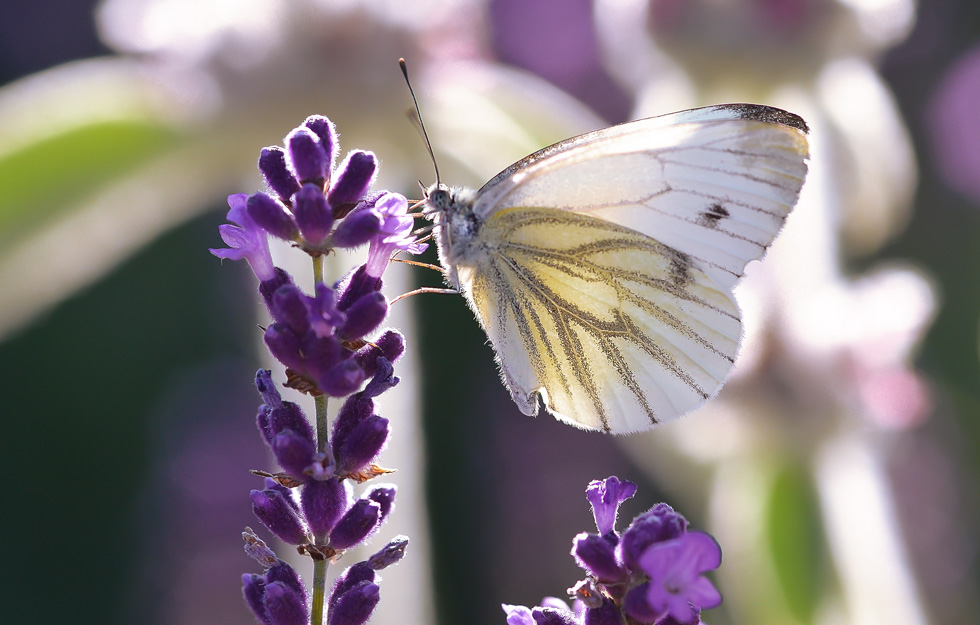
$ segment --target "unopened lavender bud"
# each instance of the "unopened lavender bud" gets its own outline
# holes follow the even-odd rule
[[[248,214],[257,224],[270,234],[278,238],[288,241],[294,240],[297,236],[299,231],[292,215],[290,215],[282,205],[267,194],[259,192],[248,197],[247,204]]]
[[[628,591],[623,602],[623,611],[637,622],[642,623],[653,623],[663,615],[651,607],[647,599],[650,586],[649,582],[644,582]]]
[[[264,576],[252,574],[244,574],[242,577],[242,590],[243,596],[248,606],[259,621],[265,625],[271,625],[266,613],[263,599],[265,594],[266,580]]]
[[[304,471],[313,462],[316,449],[313,441],[291,430],[287,429],[281,432],[273,439],[271,447],[277,461],[284,471],[291,476],[300,480],[304,480]]]
[[[379,233],[383,222],[380,214],[371,209],[359,209],[345,216],[334,232],[332,242],[336,247],[353,248],[367,243]]]
[[[651,544],[677,538],[686,532],[687,520],[681,515],[677,513],[666,503],[658,503],[654,507],[637,517],[623,534],[622,539],[618,547],[621,561],[632,571],[638,570],[639,566],[638,560],[640,556]]]
[[[575,614],[568,610],[563,610],[550,607],[536,607],[532,609],[532,616],[536,625],[578,625],[575,618]]]
[[[574,538],[572,554],[581,568],[585,569],[601,582],[609,582],[624,581],[629,573],[619,565],[616,559],[615,544],[601,536],[594,534],[581,533]]]
[[[312,115],[305,120],[304,125],[317,135],[321,145],[327,155],[329,167],[332,168],[337,154],[338,148],[335,126],[329,119],[321,115]]]
[[[292,494],[292,490],[282,485],[275,479],[266,476],[265,481],[265,490],[272,490],[278,492],[289,505],[295,510],[299,512],[298,504]]]
[[[349,340],[361,338],[375,330],[384,320],[388,311],[388,302],[384,295],[376,291],[364,295],[352,304],[346,311],[347,320],[340,332],[342,339]]]
[[[295,403],[286,401],[276,408],[271,411],[269,415],[269,426],[273,435],[277,434],[282,431],[289,429],[311,442],[315,440],[315,435],[313,429],[301,408]]]
[[[300,127],[290,132],[285,141],[287,148],[288,162],[292,170],[301,184],[310,183],[315,183],[322,186],[323,182],[328,178],[330,164],[327,153],[316,134],[308,128]]]
[[[350,495],[346,483],[336,479],[333,478],[321,481],[311,481],[303,486],[300,499],[301,508],[312,532],[318,539],[326,537],[347,508]]]
[[[305,600],[291,588],[281,582],[267,583],[263,600],[270,625],[309,625],[309,616]]]
[[[310,328],[309,315],[309,309],[306,302],[307,297],[299,288],[293,285],[286,285],[277,290],[272,297],[272,304],[270,312],[276,321],[287,325],[292,331],[301,336]]]
[[[330,232],[334,217],[321,188],[313,184],[305,184],[293,197],[293,212],[297,224],[305,242],[312,246],[319,246],[327,237]]]
[[[377,168],[377,159],[373,153],[365,151],[356,150],[349,153],[345,160],[338,169],[337,175],[328,195],[329,204],[336,212],[336,216],[341,217],[347,214],[354,205],[363,199],[374,179]]]
[[[356,352],[355,358],[368,377],[375,377],[378,365],[377,358],[382,357],[393,364],[404,351],[404,339],[401,334],[393,330],[387,330],[377,339],[373,341],[374,345],[367,345]]]
[[[259,159],[258,166],[266,182],[282,201],[287,202],[300,187],[297,181],[287,167],[285,151],[281,148],[276,146],[262,149]]]
[[[273,356],[287,367],[302,371],[305,363],[301,346],[301,338],[284,324],[278,323],[273,323],[267,329],[263,337],[266,344]]]
[[[281,493],[273,490],[260,491],[252,490],[250,496],[252,503],[252,509],[257,518],[274,534],[284,542],[295,545],[307,542],[306,530],[296,511],[284,498]]]
[[[279,582],[297,592],[305,603],[306,595],[306,591],[302,581],[295,569],[285,562],[281,562],[266,571],[265,577],[267,583]]]
[[[377,502],[361,499],[354,503],[344,516],[337,522],[330,535],[330,547],[339,550],[346,550],[361,543],[375,530],[380,522],[381,508]]]
[[[372,570],[382,570],[396,563],[402,559],[409,542],[409,537],[402,535],[398,535],[393,539],[381,550],[371,556],[366,563]]]
[[[344,397],[356,391],[364,381],[365,377],[364,373],[353,359],[347,359],[337,364],[316,380],[318,386],[323,393],[335,397]]]
[[[272,298],[275,292],[281,287],[285,285],[293,285],[292,277],[286,272],[279,268],[275,268],[274,277],[270,279],[260,282],[259,291],[267,307],[271,310],[273,303]]]
[[[361,298],[367,294],[380,291],[383,285],[382,280],[367,273],[365,265],[361,265],[347,275],[342,282],[338,290],[340,294],[337,303],[337,308],[342,311],[345,311]]]
[[[365,581],[358,584],[337,598],[335,603],[331,604],[328,614],[328,625],[362,625],[367,622],[380,599],[380,591],[378,585]]]
[[[377,581],[377,576],[374,568],[370,567],[367,562],[358,562],[348,568],[338,577],[330,594],[328,605],[333,606],[339,599],[343,595],[355,586],[363,582],[369,582],[373,583]]]
[[[393,507],[396,491],[395,485],[378,485],[373,488],[367,493],[366,498],[376,502],[381,506],[381,519],[384,520],[390,512]]]
[[[373,414],[374,408],[374,402],[370,399],[364,397],[362,393],[356,393],[346,400],[339,411],[333,425],[331,439],[332,449],[335,456],[340,456],[347,439],[360,423]]]
[[[601,606],[594,608],[586,608],[582,621],[583,625],[621,625],[622,621],[622,616],[620,611],[614,603],[608,599],[604,598]]]
[[[372,415],[360,423],[346,438],[337,455],[338,466],[337,471],[342,475],[359,471],[379,454],[388,439],[389,431],[389,421],[383,417]]]

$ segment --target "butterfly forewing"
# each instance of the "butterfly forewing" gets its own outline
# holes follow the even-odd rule
[[[732,365],[740,332],[737,308],[729,293],[718,286],[683,254],[630,229],[589,216],[549,208],[519,207],[495,213],[481,228],[481,240],[494,251],[478,266],[469,289],[472,304],[499,356],[502,375],[516,402],[527,415],[537,413],[536,393],[540,392],[549,412],[580,427],[615,432],[636,431],[687,412],[716,391]]]
[[[694,258],[721,286],[730,287],[742,274],[746,262],[761,257],[796,202],[806,173],[807,144],[802,120],[785,112],[780,119],[769,107],[731,106],[696,110],[624,124],[562,142],[533,155],[494,178],[482,189],[475,211],[482,219],[510,206],[544,206],[586,214],[632,228]],[[795,126],[760,119],[798,120]]]

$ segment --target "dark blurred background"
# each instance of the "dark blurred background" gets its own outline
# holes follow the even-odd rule
[[[3,338],[0,348],[0,380],[4,381],[2,457],[9,474],[3,517],[2,620],[9,623],[251,623],[239,594],[239,574],[253,567],[240,553],[239,529],[254,523],[245,494],[256,483],[244,470],[267,462],[252,422],[257,400],[250,383],[257,366],[253,277],[243,265],[215,262],[206,249],[220,244],[216,232],[227,208],[219,194],[208,211],[162,233],[92,284]],[[496,380],[491,352],[460,298],[417,297],[418,333],[412,345],[421,355],[425,462],[439,623],[503,623],[499,602],[533,604],[545,595],[560,595],[579,575],[568,554],[573,534],[591,529],[583,492],[589,480],[616,474],[640,482],[640,496],[626,505],[625,520],[669,495],[630,462],[615,439],[577,431],[545,417],[530,420],[517,412]],[[847,269],[856,272],[888,258],[912,261],[931,275],[943,299],[915,363],[930,382],[936,416],[909,430],[894,446],[944,456],[951,508],[934,515],[958,515],[960,529],[968,528],[938,589],[926,579],[920,587],[929,623],[974,623],[977,615],[943,605],[947,596],[980,594],[980,569],[977,562],[977,486],[980,482],[980,194],[953,185],[944,171],[951,156],[937,141],[935,97],[949,70],[980,43],[980,5],[974,0],[921,1],[912,34],[884,54],[877,66],[896,100],[914,145],[920,177],[909,227],[873,255],[850,258]],[[632,100],[593,60],[594,35],[587,13],[546,2],[500,2],[486,13],[487,49],[502,62],[536,72],[581,99],[609,123],[627,119]],[[71,61],[116,53],[100,41],[91,15],[97,3],[86,0],[0,2],[0,83],[8,83]],[[980,146],[980,78],[974,72],[974,118],[959,131]],[[682,510],[696,527],[707,525],[707,505]],[[538,64],[543,49],[567,51],[564,64]],[[546,30],[518,18],[524,10],[546,18]],[[408,176],[429,176],[420,155]],[[63,176],[54,161],[41,180]],[[897,493],[898,512],[916,504]],[[86,258],[63,256],[62,264],[86,263]],[[398,83],[393,70],[376,79]],[[949,548],[918,544],[915,551]],[[980,155],[970,169],[980,177]],[[717,622],[738,622],[731,613]]]

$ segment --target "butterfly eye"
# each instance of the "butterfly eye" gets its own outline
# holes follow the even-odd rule
[[[439,187],[429,192],[428,199],[429,204],[437,211],[445,211],[451,203],[451,197],[449,191],[444,188]]]

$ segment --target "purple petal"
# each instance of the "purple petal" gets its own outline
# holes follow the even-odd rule
[[[628,481],[620,481],[615,475],[603,480],[597,480],[590,482],[585,493],[591,505],[598,530],[601,536],[614,531],[619,505],[634,495],[637,489],[636,484]]]
[[[234,260],[246,259],[259,281],[275,279],[276,272],[268,246],[267,233],[247,214],[247,194],[235,194],[228,197],[229,211],[226,218],[239,226],[219,225],[219,234],[230,249],[209,249],[216,257]]]
[[[356,204],[363,199],[374,180],[377,169],[377,159],[373,153],[358,150],[349,153],[337,171],[334,183],[328,194],[328,202],[333,209],[335,217],[342,217],[351,211]]]
[[[293,211],[299,230],[307,244],[313,247],[318,247],[325,241],[331,229],[334,219],[333,215],[320,187],[314,184],[305,184],[293,197]]]

